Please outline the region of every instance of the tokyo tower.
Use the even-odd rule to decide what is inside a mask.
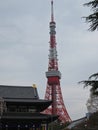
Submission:
[[[60,122],[64,123],[72,121],[71,120],[71,119],[68,113],[64,104],[64,103],[61,90],[60,84],[61,74],[59,70],[58,69],[58,61],[57,56],[56,41],[56,35],[55,37],[56,33],[55,28],[56,28],[56,24],[54,20],[54,15],[53,4],[53,0],[51,0],[51,14],[50,29],[50,39],[49,46],[50,44],[49,53],[49,58],[48,71],[46,72],[47,82],[47,86],[45,95],[45,99],[48,100],[52,100],[52,105],[45,110],[45,113],[50,114],[54,114],[59,115],[59,118]]]

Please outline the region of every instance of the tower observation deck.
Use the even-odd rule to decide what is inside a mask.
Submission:
[[[61,74],[59,70],[58,69],[58,64],[57,53],[56,44],[57,46],[56,39],[56,34],[55,27],[56,29],[56,24],[54,20],[54,15],[53,4],[53,0],[51,0],[51,14],[50,29],[50,39],[49,46],[50,44],[49,53],[49,58],[48,71],[46,72],[47,82],[47,86],[45,95],[45,99],[50,100],[52,100],[52,105],[44,111],[46,112],[44,113],[51,114],[55,114],[59,115],[59,120],[63,123],[70,122],[71,120],[71,119],[68,113],[64,104],[63,98],[60,85]]]

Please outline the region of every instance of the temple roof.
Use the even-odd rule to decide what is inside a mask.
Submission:
[[[3,101],[7,103],[5,104],[16,105],[23,105],[30,106],[34,106],[37,110],[38,111],[40,112],[44,110],[50,105],[51,105],[52,101],[41,99],[13,99],[5,98],[7,99],[3,98]]]
[[[7,98],[15,98],[20,99],[18,98],[22,99],[26,99],[24,98],[29,99],[39,99],[38,92],[37,93],[37,88],[30,86],[14,86],[0,85],[0,97]]]
[[[5,119],[9,121],[11,120],[15,121],[13,120],[21,120],[26,121],[24,120],[35,122],[39,123],[37,122],[47,122],[45,121],[50,122],[51,122],[57,119],[59,117],[56,115],[52,115],[37,113],[28,113],[24,112],[26,113],[15,113],[17,114],[13,113],[5,113],[0,117],[2,121],[3,120]]]
[[[40,112],[44,110],[50,105],[51,105],[52,101],[41,99],[40,100],[38,94],[37,89],[36,87],[24,86],[10,86],[0,85],[0,97],[2,101],[6,102],[6,104],[15,105],[19,106],[18,105],[34,106],[36,106],[34,107],[38,110],[36,111],[40,111]]]

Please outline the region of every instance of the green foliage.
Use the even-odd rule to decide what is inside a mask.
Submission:
[[[97,7],[98,7],[98,0],[94,0],[90,2],[84,4],[84,6],[91,6],[93,10],[94,9]]]
[[[91,86],[91,89],[90,90],[93,95],[98,95],[98,82],[97,77],[98,79],[98,73],[92,75],[87,79],[89,80],[85,80],[78,83],[83,83],[84,85],[84,87]],[[93,80],[91,79],[94,78]]]
[[[95,78],[95,81],[98,77],[98,73],[96,73],[92,74],[89,78],[89,79],[94,78]]]
[[[84,6],[90,6],[93,12],[93,13],[86,17],[85,16],[86,22],[90,23],[90,27],[89,30],[91,31],[95,31],[98,27],[98,0],[94,0],[90,2],[84,4]]]

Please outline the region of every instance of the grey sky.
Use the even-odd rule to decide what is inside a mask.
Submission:
[[[37,85],[40,98],[44,98],[46,88],[46,84],[47,80],[45,76],[45,71],[46,73],[48,67],[49,41],[49,33],[50,11],[50,0],[0,0],[0,84],[19,85],[32,85],[33,83]],[[88,1],[82,0],[54,0],[54,12],[57,29],[56,27],[57,36],[56,34],[57,43],[57,47],[59,63],[59,69],[62,74],[61,84],[64,101],[68,112],[72,119],[77,119],[84,116],[87,111],[85,105],[89,95],[89,89],[83,89],[82,85],[78,84],[79,81],[87,79],[93,73],[97,72],[98,65],[98,61],[96,57],[98,55],[97,32],[92,33],[87,30],[90,25],[86,24],[84,19],[82,19],[83,16],[87,16],[90,12],[88,7],[83,7],[83,4]]]

